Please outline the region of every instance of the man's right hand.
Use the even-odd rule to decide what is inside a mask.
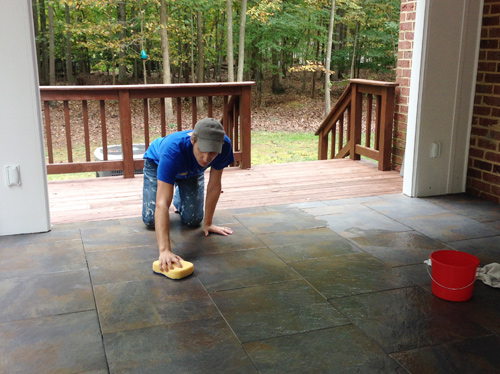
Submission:
[[[173,263],[176,263],[181,269],[182,267],[181,262],[182,258],[169,251],[162,251],[164,252],[160,252],[159,259],[159,266],[161,271],[166,271],[168,273],[169,269],[173,269]]]

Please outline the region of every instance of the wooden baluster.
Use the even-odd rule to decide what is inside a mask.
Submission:
[[[375,136],[375,149],[378,150],[380,149],[380,140],[381,120],[382,101],[380,95],[377,95],[376,100],[376,115]]]
[[[194,97],[192,97],[192,127],[193,129],[197,121],[198,116],[197,113],[197,99],[194,95]]]
[[[331,159],[335,158],[335,154],[336,138],[337,126],[334,125],[334,126],[331,132],[331,138],[330,155],[330,159]]]
[[[163,98],[160,98],[160,112],[161,130],[161,136],[164,137],[166,136],[166,125],[165,106],[165,98],[161,97]]]
[[[223,103],[223,123],[224,129],[227,134],[228,131],[228,116],[229,112],[228,103],[228,96],[224,96]]]
[[[176,107],[177,113],[177,131],[182,131],[182,99],[181,97],[177,97],[177,109]]]
[[[87,100],[82,100],[82,114],[83,118],[84,136],[84,140],[86,156],[86,161],[89,162],[91,161],[90,156],[90,137],[89,133],[88,112],[88,107]]]
[[[340,118],[339,129],[339,135],[338,152],[336,153],[340,153],[340,152],[344,146],[344,119],[345,111]],[[348,113],[348,121],[349,123],[350,116]],[[347,129],[349,129],[349,125],[348,124]]]
[[[100,100],[100,108],[101,130],[102,139],[103,151],[103,160],[107,161],[108,159],[108,153],[107,134],[106,121],[105,106],[105,102],[104,100]]]
[[[50,105],[50,101],[44,101],[44,110],[45,120],[46,134],[48,153],[48,161],[50,164],[54,163],[53,152],[52,136],[51,131]]]
[[[365,140],[365,146],[369,148],[370,148],[371,144],[371,133],[372,121],[373,101],[373,95],[369,94],[367,98],[367,112],[366,119]]]
[[[239,121],[240,117],[239,110],[239,105],[237,105],[235,109],[235,114],[233,126],[233,130],[231,131],[234,135],[235,150],[240,151],[240,141],[239,136],[241,127]]]
[[[208,96],[208,116],[209,118],[213,118],[213,103],[212,96]]]
[[[66,99],[63,103],[64,103],[64,110],[65,124],[66,140],[67,146],[68,162],[73,163],[72,148],[71,133],[70,122],[69,103]]]
[[[149,146],[150,142],[149,123],[149,102],[147,98],[143,100],[143,104],[144,124],[145,146],[146,150]]]

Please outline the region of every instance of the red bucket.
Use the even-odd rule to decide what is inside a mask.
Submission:
[[[474,283],[476,278],[476,272],[479,265],[479,259],[473,255],[463,252],[452,250],[439,250],[430,255],[432,267],[432,291],[434,295],[442,299],[450,301],[468,301],[472,296]]]

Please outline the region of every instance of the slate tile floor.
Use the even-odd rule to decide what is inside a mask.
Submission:
[[[430,278],[423,263],[433,251],[451,248],[475,254],[483,265],[500,261],[500,206],[463,194],[415,200],[396,193],[374,197],[219,211],[215,222],[233,227],[233,236],[203,236],[201,229],[189,229],[181,225],[178,216],[172,216],[172,240],[178,253],[195,264],[195,275],[179,281],[172,281],[151,273],[151,263],[157,256],[155,233],[145,229],[139,218],[56,226],[50,233],[0,237],[0,373],[363,373],[500,373],[500,291],[476,281],[472,300],[461,303],[446,302],[432,295]]]

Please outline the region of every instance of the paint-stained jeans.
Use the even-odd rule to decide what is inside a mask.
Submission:
[[[175,182],[175,190],[173,200],[173,204],[180,214],[182,222],[190,226],[199,226],[203,219],[204,199],[204,175],[183,179],[177,179]],[[157,170],[158,166],[153,161],[145,160],[143,192],[143,209],[142,213],[143,221],[149,229],[155,229],[155,214],[157,187]]]

